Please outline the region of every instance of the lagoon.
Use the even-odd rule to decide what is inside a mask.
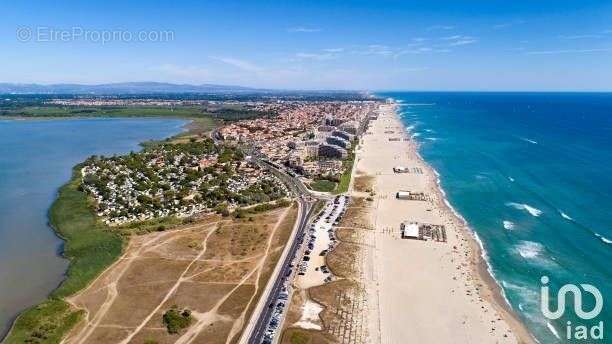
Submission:
[[[149,140],[159,140],[181,132],[187,121],[172,119],[145,119],[97,118],[93,119],[30,120],[0,120],[0,338],[6,334],[14,317],[22,310],[40,302],[63,280],[68,261],[61,257],[62,242],[48,225],[47,212],[57,195],[57,190],[70,179],[72,167],[92,155],[104,155],[123,154],[142,149],[140,143]]]

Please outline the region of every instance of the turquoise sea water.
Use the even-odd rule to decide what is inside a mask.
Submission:
[[[486,93],[384,93],[380,96],[393,98],[401,103],[401,117],[412,136],[421,144],[420,153],[439,173],[442,186],[451,204],[466,220],[481,240],[494,276],[503,289],[506,298],[541,343],[569,342],[566,338],[566,322],[571,321],[573,325],[592,325],[604,321],[604,339],[590,342],[612,343],[612,265],[612,94]],[[604,298],[603,311],[593,320],[582,320],[575,315],[572,297],[568,297],[565,314],[558,320],[546,319],[540,308],[541,276],[548,276],[553,302],[549,309],[556,310],[556,291],[564,284],[588,283],[598,287]],[[584,311],[592,309],[594,298],[583,292]]]
[[[56,196],[58,188],[70,179],[73,166],[93,154],[106,155],[126,153],[140,149],[139,143],[151,139],[161,139],[180,132],[186,121],[161,119],[80,119],[76,120],[0,120],[0,339],[4,335],[15,315],[22,310],[43,300],[49,292],[60,284],[68,262],[59,256],[62,241],[55,236],[48,224],[47,211]]]

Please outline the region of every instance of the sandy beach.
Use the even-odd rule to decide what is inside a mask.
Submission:
[[[419,156],[415,142],[410,139],[396,113],[394,104],[381,105],[379,118],[371,122],[368,132],[364,134],[357,153],[356,172],[374,177],[374,202],[371,221],[375,229],[370,239],[374,248],[368,251],[363,260],[363,276],[369,301],[370,341],[386,344],[406,342],[409,338],[412,342],[433,343],[532,343],[533,339],[502,297],[499,288],[488,272],[486,263],[481,256],[482,250],[464,221],[449,207],[439,186],[437,174]],[[444,226],[447,241],[402,239],[400,233],[401,222],[413,222]],[[412,200],[396,199],[395,194],[400,190],[425,193],[426,200]],[[408,173],[393,173],[394,166],[408,167]]]

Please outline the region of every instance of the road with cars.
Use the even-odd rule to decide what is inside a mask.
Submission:
[[[320,197],[312,194],[308,188],[291,172],[284,171],[283,167],[271,162],[267,158],[252,147],[241,147],[253,162],[266,169],[281,179],[297,198],[298,208],[298,218],[294,227],[288,243],[275,268],[241,336],[239,343],[259,344],[272,342],[280,324],[280,317],[290,302],[288,298],[289,294],[287,289],[290,283],[289,279],[293,271],[293,262],[296,258],[298,250],[306,235],[309,223],[316,209],[314,205]],[[209,136],[216,142],[223,140],[215,129]]]

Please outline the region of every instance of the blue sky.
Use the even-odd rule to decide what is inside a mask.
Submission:
[[[612,1],[552,1],[542,0],[520,1],[266,1],[92,1],[79,3],[66,1],[0,2],[0,82],[41,83],[98,83],[132,81],[156,81],[186,83],[212,83],[274,88],[311,89],[494,90],[612,90]],[[115,37],[102,44],[102,34]]]

